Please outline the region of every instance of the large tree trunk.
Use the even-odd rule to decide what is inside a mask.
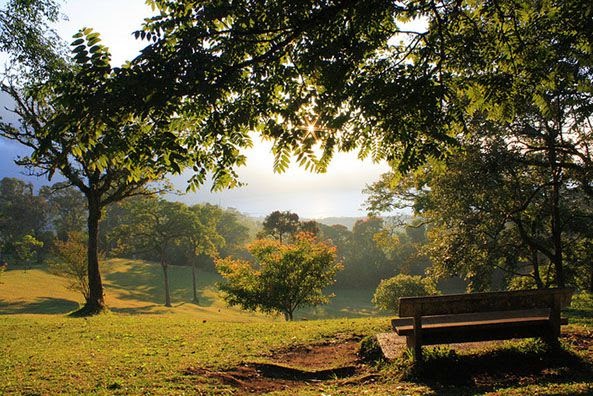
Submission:
[[[88,230],[88,238],[87,255],[89,296],[84,307],[76,313],[80,315],[94,315],[100,313],[106,309],[103,287],[99,269],[98,250],[98,245],[99,223],[101,215],[101,208],[98,197],[87,196],[88,204],[88,218],[87,222]]]
[[[197,272],[195,263],[192,263],[192,276],[193,296],[193,303],[198,304],[199,304],[199,300],[197,294],[197,289],[196,272]]]
[[[161,264],[163,271],[164,278],[165,296],[165,306],[167,307],[171,307],[171,300],[169,283],[168,274],[168,266],[165,261],[161,257]]]

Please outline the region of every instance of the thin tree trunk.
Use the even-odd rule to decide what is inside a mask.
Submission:
[[[196,272],[197,272],[195,263],[192,263],[192,275],[193,295],[193,303],[198,304],[199,304],[199,300],[197,295],[197,291]]]
[[[559,203],[560,199],[560,186],[559,177],[557,174],[558,170],[554,170],[554,175],[552,196],[552,233],[554,249],[553,263],[555,270],[557,286],[562,288],[565,287],[565,283],[563,267],[563,251],[560,207]]]
[[[537,250],[533,248],[531,248],[532,259],[533,269],[533,277],[536,283],[537,288],[540,289],[544,288],[544,286],[543,282],[541,278],[539,264],[539,259]]]
[[[560,206],[561,168],[558,162],[556,147],[556,141],[558,133],[554,131],[549,131],[548,139],[548,158],[552,179],[552,188],[550,200],[551,212],[551,223],[552,241],[554,248],[554,253],[552,259],[552,264],[554,268],[556,277],[556,283],[558,287],[565,287],[564,273],[563,268],[563,251]]]
[[[165,296],[165,306],[168,307],[172,307],[171,302],[170,291],[168,275],[168,266],[165,261],[161,258],[161,264],[163,271],[164,278]]]
[[[88,204],[88,222],[87,220],[88,232],[87,259],[89,294],[85,306],[77,313],[81,315],[92,315],[100,313],[106,309],[102,281],[99,269],[98,250],[98,245],[99,223],[101,215],[101,208],[97,197],[87,196]]]

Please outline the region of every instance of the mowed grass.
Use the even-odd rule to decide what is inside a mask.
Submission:
[[[233,388],[215,381],[184,374],[190,367],[204,367],[213,370],[235,367],[243,362],[261,359],[272,350],[334,338],[343,333],[344,337],[368,335],[387,330],[388,320],[384,318],[286,322],[278,315],[264,315],[227,307],[216,290],[215,283],[221,279],[216,274],[200,271],[198,278],[199,305],[192,303],[191,268],[169,266],[173,307],[163,307],[162,269],[158,264],[112,258],[100,264],[110,313],[90,318],[74,318],[66,315],[78,308],[82,298],[78,293],[67,289],[65,280],[51,274],[43,267],[26,270],[14,269],[5,272],[0,280],[0,394],[183,394],[231,392]],[[347,291],[328,308],[304,310],[301,316],[311,319],[320,316],[368,316],[373,312],[368,291]]]
[[[124,315],[112,313],[85,319],[60,316],[14,315],[1,317],[0,325],[0,394],[135,394],[195,394],[201,392],[230,392],[232,388],[211,380],[184,374],[190,368],[199,366],[218,371],[237,366],[243,362],[257,360],[274,349],[334,338],[338,334],[373,334],[379,331],[385,331],[386,323],[385,319],[342,319],[323,321],[226,323],[196,320],[181,316],[139,315]]]
[[[278,351],[300,346],[364,337],[389,330],[389,317],[381,317],[370,307],[370,291],[336,291],[336,297],[330,305],[301,311],[296,317],[310,319],[287,323],[278,316],[256,314],[225,306],[213,285],[219,278],[214,274],[200,272],[199,290],[200,305],[192,304],[191,273],[189,268],[170,268],[174,307],[166,309],[163,304],[161,266],[145,262],[115,259],[101,264],[110,313],[90,318],[72,318],[66,314],[77,308],[81,299],[77,293],[66,289],[64,280],[50,274],[42,268],[7,271],[0,279],[0,395],[107,394],[145,394],[158,395],[181,394],[244,394],[245,389],[211,376],[197,374],[200,370],[217,371],[235,370],[250,362],[265,362]],[[368,367],[362,379],[299,382],[296,388],[278,390],[278,394],[319,395],[389,395],[487,394],[502,395],[545,394],[582,395],[593,394],[593,297],[589,294],[578,294],[567,312],[571,324],[564,331],[563,343],[568,352],[550,354],[529,343],[511,341],[503,347],[451,354],[446,346],[435,349],[427,348],[427,354],[434,369],[431,375],[409,376],[410,361],[404,355],[400,361]],[[328,320],[315,320],[324,317],[334,317]]]

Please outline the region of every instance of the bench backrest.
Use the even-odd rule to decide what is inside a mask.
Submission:
[[[399,317],[406,317],[484,312],[528,309],[537,308],[546,308],[559,309],[570,304],[573,290],[568,288],[561,289],[546,289],[479,293],[416,297],[403,297],[399,299]]]

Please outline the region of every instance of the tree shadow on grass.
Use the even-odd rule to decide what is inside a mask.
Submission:
[[[412,380],[426,385],[434,389],[438,394],[473,394],[492,391],[503,388],[525,387],[535,385],[542,387],[575,383],[589,383],[593,377],[593,364],[569,350],[561,349],[549,349],[534,342],[529,346],[514,346],[465,355],[458,355],[453,351],[443,348],[436,348],[428,351],[426,359],[420,370],[413,372],[410,376]],[[567,392],[560,389],[559,394],[577,394],[574,390]],[[586,389],[581,394],[590,394],[591,389]],[[551,394],[557,394],[550,390]]]
[[[125,271],[110,272],[104,276],[106,283],[109,283],[107,288],[113,290],[119,290],[123,293],[117,297],[121,299],[135,300],[157,304],[162,300],[162,291],[161,278],[156,271],[157,267],[149,265],[140,265],[130,264]]]
[[[154,312],[154,307],[164,306],[164,290],[162,270],[161,264],[153,263],[149,264],[145,263],[138,264],[131,262],[124,271],[116,271],[108,273],[105,277],[108,290],[119,291],[118,299],[123,300],[132,300],[147,303],[143,307],[134,307],[113,309],[113,311],[129,313],[135,313]],[[181,303],[191,303],[193,297],[191,275],[191,267],[169,266],[169,275],[172,299],[174,307]],[[213,283],[211,276],[207,277],[201,276],[198,280],[198,294],[200,306],[211,306],[215,300],[204,293],[204,289]]]
[[[0,315],[7,314],[65,314],[73,311],[79,308],[79,304],[78,302],[61,298],[47,297],[39,297],[32,301],[18,301],[8,302],[4,300],[0,300]]]

